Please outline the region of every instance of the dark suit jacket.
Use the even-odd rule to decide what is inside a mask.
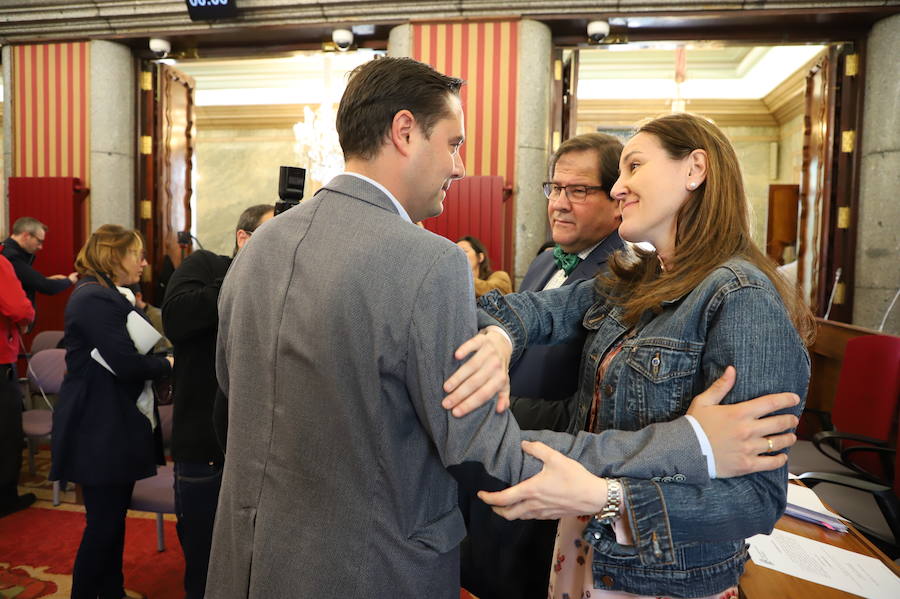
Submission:
[[[89,485],[122,484],[155,475],[157,464],[164,464],[160,426],[153,431],[149,422],[135,405],[146,381],[169,375],[171,370],[165,358],[138,354],[125,328],[126,318],[134,308],[115,288],[102,287],[93,277],[84,277],[77,285],[66,306],[64,341],[67,371],[60,392],[60,400],[53,417],[51,480],[71,481]],[[95,347],[117,375],[112,374],[89,355]]]
[[[510,370],[511,394],[518,397],[539,398],[550,400],[561,400],[573,395],[577,387],[577,376],[584,339],[558,346],[536,346],[528,348]],[[565,280],[564,285],[590,278],[605,267],[608,256],[625,245],[618,232],[613,232],[598,245],[576,268]],[[545,251],[532,262],[518,291],[541,291],[557,269],[551,251]],[[532,428],[520,420],[519,425],[524,429]],[[546,423],[538,428],[548,428]]]
[[[461,576],[463,585],[481,599],[545,599],[547,592],[557,520],[507,521],[493,513],[489,507],[477,498],[477,482],[460,479],[460,502],[467,518],[468,536],[461,546]],[[566,345],[529,347],[510,371],[513,398],[512,411],[521,429],[548,429],[576,433],[584,424],[573,422],[574,401],[562,401],[572,398],[577,389],[578,369],[584,344],[584,337]],[[608,256],[625,245],[618,233],[614,232],[600,243],[565,280],[564,285],[590,278],[605,267]],[[522,282],[519,291],[541,291],[557,269],[551,251],[545,251],[534,260]]]

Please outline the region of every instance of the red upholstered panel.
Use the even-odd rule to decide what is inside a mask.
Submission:
[[[444,211],[439,217],[428,219],[423,223],[427,229],[454,242],[466,235],[474,236],[485,243],[493,270],[504,270],[512,275],[512,256],[506,242],[511,236],[511,220],[506,217],[504,206],[503,177],[498,176],[471,176],[453,182],[444,201]]]
[[[36,256],[34,267],[44,275],[67,274],[74,270],[74,259],[84,242],[84,211],[82,205],[84,195],[79,178],[69,177],[10,177],[9,182],[10,228],[15,220],[26,215],[36,218],[49,227],[44,247]],[[63,330],[63,312],[70,290],[53,296],[37,294],[37,324],[31,336],[42,330]],[[25,344],[30,346],[30,337]]]
[[[900,337],[888,335],[872,335],[850,339],[847,343],[835,398],[832,418],[836,431],[859,434],[884,440],[894,440],[898,403],[900,399]],[[853,457],[861,466],[876,473],[882,470],[876,459],[870,456]]]

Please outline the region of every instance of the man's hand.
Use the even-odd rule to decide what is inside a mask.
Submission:
[[[444,383],[443,388],[448,394],[441,403],[445,409],[451,409],[454,416],[461,417],[489,401],[495,394],[499,394],[496,409],[498,413],[503,412],[509,405],[509,392],[510,388],[508,371],[512,348],[507,338],[494,326],[489,326],[464,343],[455,351],[454,356],[458,361],[470,356]]]
[[[58,274],[54,275],[52,275],[47,277],[47,278],[55,280],[59,280],[68,278],[66,275]]]
[[[499,492],[478,492],[479,498],[492,507],[493,511],[508,520],[521,519],[556,519],[566,516],[576,516],[596,513],[605,507],[607,495],[606,480],[590,473],[579,463],[540,442],[522,441],[522,450],[545,463],[542,471],[527,480]]]
[[[788,414],[769,416],[772,412],[797,405],[800,400],[796,394],[790,393],[771,394],[736,404],[723,406],[718,405],[731,389],[735,380],[735,368],[729,365],[720,378],[705,391],[693,399],[687,413],[697,419],[706,434],[713,449],[718,477],[725,478],[781,468],[788,460],[787,454],[763,455],[789,447],[796,442],[796,436],[791,433],[777,434],[797,426],[798,420],[795,416]]]
[[[78,282],[79,277],[77,272],[71,272],[67,277],[71,282],[73,285]]]

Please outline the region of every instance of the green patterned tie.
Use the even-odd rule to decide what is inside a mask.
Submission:
[[[569,276],[582,260],[577,254],[571,254],[566,252],[558,245],[554,246],[553,254],[554,260],[558,268],[562,269],[567,277]]]

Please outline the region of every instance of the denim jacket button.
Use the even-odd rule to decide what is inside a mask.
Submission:
[[[662,477],[656,476],[655,476],[650,479],[653,482],[660,482],[661,478]]]
[[[673,480],[676,482],[684,482],[686,479],[685,475],[681,474],[677,474],[673,476]]]
[[[670,483],[673,481],[673,477],[669,476],[666,476],[662,478],[662,482],[665,483]]]
[[[594,532],[593,535],[594,539],[596,540],[600,540],[601,536],[602,535],[598,532]]]
[[[606,397],[611,397],[613,394],[614,390],[614,386],[610,384],[606,384],[608,385],[605,385],[603,391]]]
[[[614,584],[614,579],[609,575],[603,575],[600,579],[602,583],[605,587],[610,587]]]

